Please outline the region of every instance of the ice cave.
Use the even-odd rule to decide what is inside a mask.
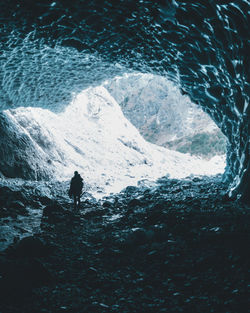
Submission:
[[[162,0],[158,1],[142,0],[88,0],[11,0],[1,1],[0,26],[0,254],[0,312],[8,313],[23,312],[171,312],[245,312],[247,304],[246,279],[247,260],[245,252],[249,246],[249,101],[250,93],[249,70],[249,19],[250,4],[248,0]],[[76,169],[83,176],[84,184],[80,210],[74,211],[68,192],[71,177]],[[216,281],[222,292],[212,288],[212,281]],[[191,264],[197,264],[199,270],[196,276]],[[224,265],[218,266],[215,256]],[[223,266],[227,278],[223,281]],[[194,296],[190,292],[189,287],[194,289]]]
[[[7,178],[26,180],[63,182],[68,183],[75,169],[81,172],[86,182],[85,190],[95,195],[103,196],[111,192],[119,192],[128,185],[136,185],[141,181],[151,181],[166,175],[172,178],[184,178],[193,175],[210,175],[223,174],[225,166],[226,141],[225,137],[210,117],[194,104],[190,100],[187,96],[182,95],[176,86],[169,81],[162,77],[150,74],[125,74],[106,81],[100,86],[90,87],[72,96],[71,102],[60,112],[53,112],[49,109],[29,107],[22,107],[14,109],[3,110],[2,117],[6,124],[2,124],[3,137],[2,148],[3,154],[1,164],[2,176]]]

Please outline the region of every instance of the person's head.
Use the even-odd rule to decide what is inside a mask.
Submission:
[[[76,177],[78,175],[78,171],[75,171],[74,174]]]

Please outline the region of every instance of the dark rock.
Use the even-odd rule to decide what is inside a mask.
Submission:
[[[10,215],[8,209],[3,207],[0,207],[0,218],[8,217]]]
[[[128,243],[130,243],[132,245],[141,245],[146,243],[148,239],[146,233],[144,229],[136,229],[129,235],[128,239]]]
[[[41,196],[40,198],[39,196],[39,202],[40,200],[41,204],[45,205],[49,205],[53,204],[53,200],[45,196]]]
[[[25,208],[25,206],[20,200],[16,200],[11,202],[10,201],[9,207],[13,208],[14,209],[21,209]]]
[[[0,299],[3,301],[9,301],[13,302],[17,298],[21,297],[26,294],[30,292],[34,287],[42,286],[47,284],[53,280],[52,276],[43,264],[39,261],[35,259],[23,259],[12,261],[14,260],[5,259],[1,258],[0,263],[1,267],[0,272],[1,277],[0,282]]]
[[[167,241],[168,237],[168,231],[166,227],[166,225],[162,224],[158,225],[153,225],[155,226],[147,231],[147,236],[151,241],[162,242]]]
[[[98,272],[94,267],[90,267],[88,268],[86,273],[89,275],[91,275],[96,276]]]
[[[3,198],[3,196],[4,196],[11,193],[12,191],[9,187],[5,186],[1,187],[0,188],[0,194],[1,196],[0,197]]]
[[[138,199],[132,199],[132,200],[128,202],[128,207],[132,208],[138,206],[140,206],[142,204],[140,200]]]
[[[49,218],[47,219],[50,221],[57,221],[63,219],[65,217],[66,211],[59,203],[54,202],[54,203],[47,206],[43,209],[43,217]]]
[[[28,198],[25,196],[23,192],[10,189],[9,187],[3,186],[5,187],[0,187],[0,207],[2,207],[0,211],[0,216],[3,217],[9,216],[24,215],[28,215],[28,211],[25,207],[25,204],[29,203],[28,202]]]
[[[201,180],[202,179],[198,177],[195,177],[191,180],[194,182],[200,182]]]
[[[97,205],[98,201],[94,198],[89,198],[91,199],[87,199],[82,202],[83,205],[85,206],[89,206],[93,207],[93,206]]]
[[[21,207],[16,206],[16,207],[9,206],[8,208],[3,207],[1,208],[0,209],[0,217],[16,217],[17,215],[21,215],[26,216],[30,213],[28,211],[25,207],[19,206]],[[15,206],[15,204],[13,205]]]
[[[123,191],[128,194],[130,194],[134,193],[138,191],[138,187],[134,186],[127,186]]]
[[[157,223],[163,220],[164,216],[163,212],[159,211],[152,211],[148,213],[147,220],[147,224],[152,225]]]
[[[108,201],[104,201],[103,203],[103,207],[108,208],[112,207],[112,203],[111,203]]]
[[[14,200],[16,201],[11,201],[8,206],[10,214],[10,215],[14,214],[21,215],[28,215],[29,212],[28,211],[25,207],[25,205],[19,200]]]
[[[6,186],[2,187],[0,187],[0,204],[5,204],[11,201],[18,200],[24,203],[28,203],[28,199],[24,194],[22,191],[19,191],[13,190],[10,188]]]
[[[97,303],[92,303],[94,304],[90,304],[86,306],[86,308],[85,312],[90,312],[103,313],[103,307],[102,307]]]
[[[86,218],[97,217],[102,216],[107,213],[107,209],[95,208],[95,209],[88,211],[84,214],[85,219]]]
[[[168,200],[164,201],[158,201],[154,206],[154,210],[156,210],[160,211],[165,209],[171,206],[171,201],[167,201]]]
[[[57,202],[52,203],[44,209],[44,224],[48,228],[40,235],[17,242],[8,253],[4,251],[9,259],[2,262],[0,253],[0,301],[9,297],[11,302],[0,307],[0,312],[40,312],[40,308],[46,312],[60,312],[64,310],[68,312],[108,312],[167,312],[201,312],[204,307],[206,312],[238,312],[239,303],[245,305],[248,300],[246,277],[249,263],[248,251],[249,243],[249,209],[241,206],[239,202],[223,201],[219,195],[220,187],[212,178],[195,184],[190,179],[190,189],[182,188],[186,182],[168,179],[166,183],[147,192],[139,187],[132,196],[123,192],[117,195],[118,200],[111,196],[98,201],[93,205],[88,201],[82,202],[78,215],[63,208],[71,206],[68,202],[62,206]],[[53,254],[48,251],[46,256],[46,243],[43,259],[45,263],[33,264],[36,256],[42,256],[43,242],[48,242],[54,246]],[[46,286],[51,280],[47,267],[59,276],[55,286]],[[21,307],[16,300],[17,294],[25,300]],[[218,307],[221,299],[227,301],[227,305]],[[103,208],[103,201],[109,202],[110,207]],[[66,221],[63,223],[48,223],[48,218],[52,221]],[[23,294],[29,295],[34,289],[34,296],[27,298]],[[47,278],[43,281],[40,272]],[[179,192],[172,193],[173,189]],[[42,288],[32,289],[37,286]]]
[[[40,239],[33,236],[28,236],[30,237],[26,237],[21,240],[13,247],[13,251],[16,256],[23,257],[38,257],[45,256],[49,254],[51,250],[49,246],[44,244]]]
[[[38,209],[42,207],[42,205],[39,201],[35,201],[33,199],[30,203],[30,206],[33,208]]]

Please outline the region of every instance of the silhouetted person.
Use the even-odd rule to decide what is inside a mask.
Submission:
[[[73,195],[74,201],[74,207],[75,209],[80,206],[80,199],[82,192],[83,184],[83,180],[79,173],[76,171],[75,170],[74,175],[71,180],[70,186],[69,195],[71,198]]]

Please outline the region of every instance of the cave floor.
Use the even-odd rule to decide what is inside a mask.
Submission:
[[[74,210],[71,203],[63,202],[49,202],[49,209],[42,219],[40,231],[33,235],[30,247],[19,242],[13,244],[0,254],[0,264],[2,268],[0,275],[0,313],[77,312],[117,312],[121,313],[144,312],[213,312],[224,313],[249,312],[249,284],[250,212],[249,207],[237,201],[230,201],[223,196],[225,185],[216,178],[195,179],[184,181],[162,178],[154,188],[140,187],[128,187],[121,193],[99,201],[88,199],[82,201],[80,209]]]

